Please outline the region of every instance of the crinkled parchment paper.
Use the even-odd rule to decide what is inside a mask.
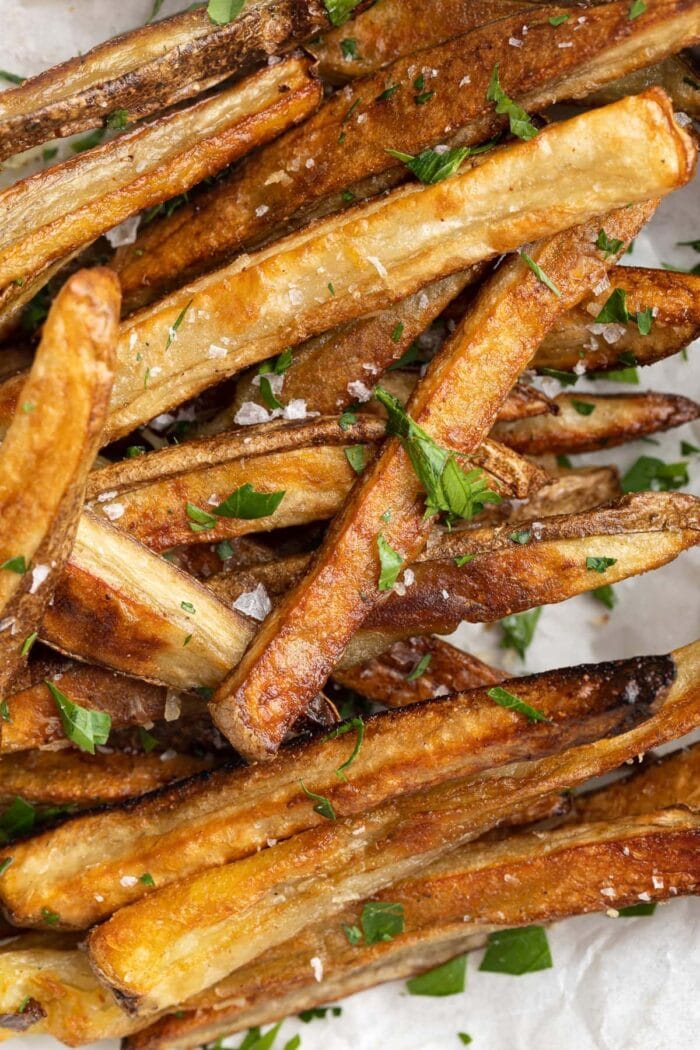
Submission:
[[[477,972],[480,952],[470,957],[465,994],[442,999],[410,998],[401,984],[380,987],[344,1002],[342,1017],[302,1024],[295,1019],[285,1022],[278,1041],[280,1047],[298,1030],[306,1050],[458,1050],[458,1030],[472,1034],[474,1050],[695,1050],[700,1044],[700,1006],[698,980],[700,969],[700,901],[678,900],[658,909],[653,917],[627,919],[587,916],[559,924],[549,932],[554,969],[521,977]],[[454,635],[459,644],[517,674],[583,662],[662,652],[689,642],[700,634],[700,550],[694,550],[658,572],[616,585],[619,603],[611,614],[587,595],[544,609],[525,664],[499,648],[499,628],[464,626]],[[0,67],[26,76],[86,49],[117,32],[145,22],[152,0],[75,0],[0,0]],[[640,266],[693,265],[699,257],[676,242],[700,237],[700,182],[667,199],[626,260]],[[642,370],[641,386],[700,398],[700,346],[694,347],[686,364],[679,358]],[[580,462],[616,463],[625,470],[642,453],[671,461],[681,459],[679,443],[682,438],[700,446],[700,422],[660,436],[658,447],[637,443],[618,450],[578,458]],[[48,1050],[52,1040],[37,1037],[14,1040],[9,1046]],[[700,496],[700,456],[690,462],[691,491]],[[581,382],[576,390],[631,390],[619,384]],[[165,2],[163,14],[187,5]],[[241,1037],[227,1041],[234,1047]]]

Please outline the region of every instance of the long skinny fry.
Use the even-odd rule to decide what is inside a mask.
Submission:
[[[553,756],[492,769],[474,777],[445,783],[356,816],[328,822],[247,858],[176,884],[121,910],[88,935],[88,951],[93,968],[127,1012],[144,1018],[208,987],[273,946],[296,936],[309,923],[322,921],[344,904],[368,897],[390,884],[415,874],[432,861],[498,825],[509,810],[552,791],[571,788],[697,726],[700,719],[699,667],[700,645],[696,643],[674,653],[675,680],[664,696],[650,706],[622,701],[628,712],[609,738],[592,731],[589,740]]]
[[[38,626],[71,547],[84,495],[85,481],[97,451],[112,384],[119,305],[118,283],[108,270],[79,271],[65,285],[51,311],[35,362],[21,393],[21,409],[16,414],[0,451],[0,685],[0,696],[4,696],[23,659],[25,640]]]
[[[504,91],[528,112],[538,112],[557,101],[581,97],[625,73],[659,60],[700,40],[700,14],[687,0],[649,0],[643,16],[630,21],[628,0],[616,0],[587,8],[585,19],[573,33],[569,25],[552,26],[548,18],[562,9],[542,5],[527,17],[528,33],[522,35],[523,13],[505,17],[415,56],[410,55],[333,96],[303,128],[279,138],[200,202],[199,212],[187,207],[151,229],[121,256],[118,267],[128,305],[144,305],[167,289],[230,258],[236,252],[269,237],[289,217],[298,225],[310,208],[323,213],[343,207],[343,190],[365,198],[406,179],[406,173],[386,151],[389,147],[412,155],[446,141],[469,146],[484,142],[508,125],[487,97],[490,78],[497,64]],[[413,86],[419,74],[424,77],[424,89]],[[511,46],[513,36],[521,39],[522,47]]]
[[[420,554],[430,530],[430,517],[424,514],[421,484],[411,464],[409,452],[398,438],[392,438],[358,481],[348,502],[334,521],[309,573],[267,620],[238,667],[218,691],[209,707],[216,725],[244,757],[260,759],[273,754],[298,714],[322,687],[351,638],[381,598],[378,535],[408,565]],[[469,455],[485,437],[500,406],[556,317],[580,300],[615,258],[603,259],[594,242],[598,219],[535,244],[529,266],[519,255],[502,266],[481,291],[459,328],[432,363],[408,403],[411,418],[438,444]],[[608,225],[619,233],[621,247],[654,211],[654,203],[625,209],[607,217]],[[329,595],[334,613],[328,617]]]
[[[133,121],[191,97],[234,74],[248,71],[252,65],[329,25],[328,14],[321,0],[252,0],[239,17],[225,25],[214,24],[204,9],[186,12],[116,37],[23,83],[20,87],[4,92],[0,101],[0,160],[45,141],[106,125],[110,114],[125,109]]]
[[[146,866],[158,888],[257,851],[269,840],[282,840],[313,826],[326,825],[300,787],[300,781],[329,799],[337,815],[361,814],[393,798],[534,754],[549,754],[567,739],[576,739],[592,718],[597,727],[620,714],[618,707],[631,682],[643,682],[645,703],[663,694],[675,674],[672,660],[660,657],[566,669],[517,680],[518,693],[554,721],[541,726],[521,721],[492,702],[485,688],[372,717],[365,724],[363,744],[342,782],[334,772],[353,750],[352,738],[342,736],[312,741],[283,749],[274,764],[223,770],[123,808],[78,817],[8,849],[14,860],[0,879],[0,898],[9,917],[18,925],[41,925],[42,908],[49,907],[66,927],[85,928],[149,892],[148,887],[124,877]],[[434,741],[432,749],[423,745],[427,739]]]

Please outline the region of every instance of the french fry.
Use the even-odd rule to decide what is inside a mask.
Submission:
[[[505,502],[485,509],[477,520],[477,524],[508,519],[511,524],[553,516],[581,513],[614,501],[622,495],[618,470],[613,467],[591,467],[575,470],[564,470],[535,492],[525,501]]]
[[[697,66],[692,60],[690,51],[687,56],[673,55],[656,65],[630,73],[592,93],[586,99],[586,104],[608,104],[612,101],[644,90],[653,85],[662,87],[672,99],[676,110],[684,112],[697,119],[700,115],[700,99],[696,85],[698,75]]]
[[[0,451],[0,564],[0,619],[0,693],[3,697],[24,658],[25,639],[38,627],[71,546],[84,493],[85,481],[97,451],[112,384],[119,305],[119,288],[113,275],[104,269],[76,273],[65,285],[49,315],[43,339],[34,364],[20,392],[21,409],[16,414]]]
[[[95,149],[17,182],[0,194],[0,288],[4,289],[0,302],[0,335],[13,316],[12,303],[19,298],[27,299],[26,279],[37,273],[49,276],[51,264],[68,257],[132,215],[185,192],[308,115],[320,103],[321,86],[307,75],[308,62],[292,57],[186,109],[182,109],[141,126]],[[36,280],[31,284],[31,295],[38,290]]]
[[[636,394],[586,394],[563,393],[555,398],[558,414],[534,417],[507,423],[496,423],[492,431],[494,437],[521,454],[536,455],[547,453],[579,453],[608,448],[693,421],[700,416],[700,405],[688,398],[676,395],[651,392]]]
[[[158,888],[256,852],[270,840],[280,840],[326,822],[311,806],[299,782],[328,798],[338,816],[358,815],[408,793],[534,754],[548,754],[572,737],[577,740],[592,718],[597,727],[620,715],[618,705],[630,682],[643,682],[645,703],[663,693],[674,677],[673,661],[660,657],[556,671],[517,680],[518,694],[554,720],[546,725],[524,724],[487,697],[487,687],[372,717],[366,720],[362,746],[343,782],[334,772],[353,752],[353,739],[346,735],[304,742],[282,749],[275,764],[221,770],[125,807],[78,817],[10,848],[13,861],[0,880],[0,899],[9,918],[17,925],[41,925],[42,908],[49,907],[64,927],[85,928],[147,893],[149,888],[122,877],[148,869]],[[434,740],[434,747],[424,748],[426,739]]]
[[[185,13],[119,36],[24,82],[17,88],[4,92],[0,105],[0,160],[50,139],[105,126],[110,114],[125,109],[133,121],[198,94],[233,74],[247,71],[253,64],[330,24],[323,4],[313,0],[253,0],[236,20],[224,25],[215,24],[202,9]]]
[[[582,362],[586,371],[602,371],[623,367],[633,359],[639,365],[651,364],[681,350],[700,335],[700,277],[661,270],[620,267],[611,272],[609,287],[584,300],[567,315],[555,324],[542,343],[534,359],[534,367],[571,371]],[[642,335],[635,321],[608,329],[609,342],[598,329],[595,320],[612,293],[618,289],[625,293],[628,310],[632,315],[650,308],[654,314],[651,332],[646,336]]]
[[[649,0],[644,17],[630,21],[628,0],[616,0],[587,8],[585,19],[573,34],[568,25],[552,26],[547,17],[561,9],[541,6],[534,15],[528,7],[528,35],[522,35],[523,13],[503,18],[421,53],[420,68],[424,70],[425,92],[414,87],[417,60],[412,54],[335,94],[304,127],[277,140],[199,202],[199,212],[187,207],[144,233],[134,246],[121,253],[117,265],[128,307],[143,305],[178,283],[216,265],[265,238],[289,218],[298,225],[311,207],[316,215],[343,207],[342,192],[349,188],[358,198],[373,195],[406,179],[406,173],[387,152],[388,147],[412,154],[446,141],[469,146],[484,142],[508,125],[486,96],[494,65],[498,65],[503,90],[529,112],[538,112],[557,101],[580,97],[630,71],[659,60],[700,40],[700,20],[697,10],[685,0]],[[523,39],[521,48],[509,44],[513,36]],[[418,107],[415,99],[426,93],[429,99]],[[389,98],[384,92],[398,84]]]
[[[159,1050],[172,1047],[189,1048],[226,1033],[278,1019],[394,977],[404,977],[483,944],[487,932],[464,924],[465,913],[500,926],[551,920],[548,901],[560,917],[598,908],[610,909],[633,899],[641,884],[648,899],[660,900],[681,888],[692,893],[697,816],[685,814],[686,824],[677,810],[635,821],[637,796],[625,795],[630,807],[620,806],[616,784],[596,792],[598,824],[529,836],[511,836],[502,843],[466,845],[428,867],[423,873],[400,884],[405,911],[405,930],[401,937],[372,946],[350,946],[341,927],[356,924],[362,908],[353,904],[321,927],[312,927],[293,941],[272,949],[130,1039],[127,1050]],[[8,975],[6,997],[0,1000],[0,1008],[10,1013],[26,994],[42,1002],[47,1017],[31,1028],[32,1033],[47,1032],[74,1046],[139,1028],[139,1021],[125,1016],[91,972],[83,953],[75,950],[70,939],[26,934],[0,951],[0,976]],[[648,770],[632,778],[643,798],[651,803],[659,796],[663,805],[687,805],[693,798],[693,753],[680,751],[667,760],[661,785],[647,784]],[[318,954],[325,960],[323,983],[315,982],[307,961]],[[392,887],[378,894],[380,900],[396,901]],[[658,884],[661,869],[673,874],[662,887]],[[614,897],[598,892],[613,885]],[[650,867],[657,876],[648,887]],[[614,856],[615,876],[607,866]]]
[[[573,819],[594,822],[647,813],[681,803],[695,810],[700,808],[700,781],[697,774],[700,769],[700,747],[697,743],[689,747],[680,749],[660,758],[652,756],[632,774],[601,789],[576,796],[573,801]]]
[[[59,751],[27,751],[17,754],[0,756],[0,802],[11,802],[17,795],[32,804],[73,805],[92,807],[101,803],[112,803],[136,797],[212,768],[217,764],[214,755],[201,757],[165,752],[148,754],[120,752],[110,748],[110,753],[99,752],[95,755],[86,755],[72,748]]]
[[[369,463],[385,434],[385,421],[360,415],[356,423],[343,429],[335,417],[304,422],[263,425],[175,446],[95,471],[90,478],[87,494],[90,508],[98,519],[110,519],[116,505],[120,513],[115,525],[156,551],[198,541],[209,543],[224,539],[330,518],[337,512],[357,477],[345,451],[360,444]],[[522,499],[543,483],[546,477],[539,468],[489,440],[474,455],[472,464],[486,470],[493,489]],[[193,531],[192,505],[207,511],[245,484],[261,492],[285,492],[275,512],[261,518],[210,516],[208,524]]]
[[[309,830],[247,858],[173,885],[121,910],[88,935],[88,952],[93,968],[128,1013],[144,1018],[208,987],[271,947],[296,936],[308,924],[321,922],[345,904],[371,896],[387,886],[418,873],[432,861],[493,828],[512,807],[557,790],[571,788],[695,727],[700,720],[700,645],[696,643],[674,653],[675,682],[650,706],[622,700],[626,710],[615,730],[609,723],[602,739],[589,722],[588,744],[582,724],[580,743],[550,757],[503,766],[466,779],[452,781],[380,806],[357,817],[346,817]]]
[[[378,534],[406,566],[416,559],[428,539],[431,516],[424,513],[421,484],[401,441],[395,437],[386,443],[379,456],[358,481],[348,502],[334,521],[309,572],[266,621],[238,667],[216,693],[209,707],[215,724],[244,757],[260,759],[272,755],[301,710],[321,688],[349,642],[381,597]],[[606,265],[594,243],[598,219],[535,244],[529,266],[518,256],[503,265],[485,285],[459,327],[429,368],[407,405],[412,419],[438,444],[470,455],[479,446],[492,424],[500,406],[555,318],[581,299],[587,288],[598,281]],[[621,210],[606,218],[609,226],[621,233],[620,247],[638,230],[655,207],[654,203]],[[329,597],[334,613],[328,617]]]

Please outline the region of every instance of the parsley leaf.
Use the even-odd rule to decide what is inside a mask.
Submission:
[[[139,740],[144,752],[147,754],[154,750],[158,745],[158,740],[146,730],[143,726],[138,726],[138,732]]]
[[[611,294],[594,320],[599,323],[619,323],[624,324],[628,322],[630,318],[626,302],[627,291],[617,287]]]
[[[412,670],[406,677],[407,681],[412,682],[418,680],[423,674],[426,671],[432,660],[433,654],[431,653],[425,653]]]
[[[574,399],[572,399],[571,404],[575,411],[582,416],[591,416],[597,407],[593,404]]]
[[[689,482],[687,467],[687,461],[667,464],[655,457],[641,456],[632,466],[623,477],[621,483],[623,492],[656,491],[670,491],[678,489]]]
[[[186,502],[186,514],[190,522],[190,529],[194,532],[198,533],[215,527],[217,523],[215,517],[208,512],[202,510],[192,503]]]
[[[624,242],[616,238],[609,238],[605,230],[600,228],[597,238],[594,245],[603,252],[606,258],[619,252],[623,246]]]
[[[32,648],[38,637],[38,632],[34,631],[27,636],[24,641],[21,650],[21,656],[23,657],[28,656]]]
[[[150,873],[146,872],[139,876],[139,882],[145,885],[153,887],[155,886],[155,881]]]
[[[514,929],[499,930],[489,935],[487,950],[479,967],[480,971],[498,972],[514,975],[521,975],[551,968],[553,964],[545,929],[535,925]]]
[[[629,9],[628,16],[629,20],[634,20],[644,13],[647,9],[647,4],[642,0],[633,0]]]
[[[339,26],[345,23],[349,19],[352,12],[359,4],[363,0],[324,0],[324,4],[330,21],[333,26]]]
[[[0,704],[0,717],[4,721],[11,723],[12,719],[9,708],[8,701],[4,699]]]
[[[403,565],[404,558],[390,546],[380,532],[377,536],[377,542],[380,565],[380,573],[378,583],[378,590],[383,591],[392,589],[396,582]]]
[[[571,17],[571,13],[566,13],[561,15],[553,16],[549,17],[548,21],[551,26],[556,27],[563,24]]]
[[[366,447],[363,445],[355,445],[344,449],[344,453],[352,469],[359,475],[364,471],[366,464]]]
[[[576,373],[567,372],[557,369],[545,367],[538,369],[540,374],[557,379],[563,386],[575,386],[579,378]]]
[[[468,1034],[463,1032],[458,1032],[458,1037],[463,1045],[470,1045],[473,1041],[472,1037]]]
[[[301,1012],[297,1015],[302,1022],[309,1023],[315,1019],[324,1019],[330,1011],[332,1017],[337,1017],[342,1015],[342,1008],[338,1006],[330,1006],[328,1007],[315,1007]]]
[[[59,690],[54,683],[45,678],[45,682],[58,708],[62,727],[66,737],[82,751],[95,755],[95,746],[106,744],[111,728],[111,718],[109,714],[82,707],[72,701]]]
[[[287,490],[280,490],[270,493],[257,492],[250,483],[246,483],[234,491],[223,501],[213,509],[213,514],[219,517],[233,518],[245,520],[254,520],[272,515],[277,510],[285,495]]]
[[[510,534],[509,539],[516,544],[525,545],[529,543],[532,536],[531,530],[527,529],[523,529]]]
[[[284,408],[283,403],[275,396],[270,380],[265,376],[260,377],[260,393],[262,400],[267,408],[271,410]]]
[[[291,347],[286,347],[274,361],[267,361],[262,363],[258,369],[258,374],[261,375],[272,373],[278,375],[284,374],[293,363],[293,352]]]
[[[25,556],[21,555],[16,557],[8,559],[4,563],[0,564],[0,570],[4,570],[13,572],[17,574],[22,575],[27,572],[27,565]]]
[[[152,23],[157,17],[163,5],[164,0],[154,0],[152,8],[151,13],[146,24]]]
[[[462,955],[406,982],[406,987],[410,995],[441,997],[456,994],[464,991],[466,980],[466,956]]]
[[[391,149],[385,150],[388,154],[401,161],[423,184],[432,185],[438,183],[456,172],[470,152],[469,147],[458,147],[439,152],[432,148],[427,148],[417,155],[413,155]]]
[[[614,608],[617,602],[617,598],[613,588],[611,585],[603,585],[591,591],[592,597],[610,610]]]
[[[105,118],[105,127],[115,130],[124,130],[127,126],[129,122],[129,115],[127,109],[117,109],[112,112]]]
[[[42,920],[46,925],[53,926],[57,925],[60,921],[60,916],[56,913],[46,907],[42,907],[41,912]]]
[[[600,557],[590,556],[586,558],[586,570],[593,571],[602,574],[610,567],[616,563],[618,559],[607,557]]]
[[[512,134],[526,141],[537,135],[537,130],[526,112],[505,94],[500,84],[499,73],[499,64],[496,64],[493,69],[486,96],[488,101],[496,102],[496,114],[506,114],[509,118],[510,130]]]
[[[8,82],[16,85],[20,85],[24,82],[26,78],[10,72],[0,69],[0,78]]]
[[[642,336],[646,336],[650,334],[653,324],[653,313],[651,308],[647,308],[636,313],[636,321],[639,332]]]
[[[688,246],[692,248],[695,252],[700,253],[700,239],[691,240],[682,242],[676,242],[680,246]]]
[[[600,379],[617,382],[621,382],[635,385],[639,385],[640,380],[637,368],[633,366],[623,369],[612,370],[604,372],[595,372],[589,374],[589,378],[596,380]]]
[[[20,835],[26,834],[33,828],[36,818],[36,812],[35,807],[17,795],[8,808],[6,808],[0,817],[0,843],[6,843]]]
[[[329,820],[335,821],[337,818],[334,808],[330,800],[324,796],[316,794],[306,788],[303,781],[300,779],[299,783],[306,796],[316,803],[313,807],[315,812]]]
[[[680,445],[681,455],[689,455],[700,454],[700,448],[690,443],[685,441],[681,441]]]
[[[353,61],[358,60],[359,58],[358,44],[355,38],[349,37],[351,38],[345,38],[340,41],[340,49],[344,58]]]
[[[193,300],[190,300],[183,308],[172,325],[169,329],[165,349],[168,350],[176,337],[176,334],[182,323],[191,305]]]
[[[539,710],[521,700],[518,696],[499,686],[488,689],[487,696],[500,706],[507,709],[513,710],[526,716],[530,721],[551,723],[551,719],[546,716]]]
[[[104,138],[105,132],[105,128],[98,128],[82,138],[71,143],[71,150],[75,153],[81,153],[89,150],[100,144]]]
[[[641,902],[638,904],[632,905],[618,910],[619,916],[624,917],[648,916],[654,914],[657,907],[656,902]]]
[[[503,638],[501,642],[501,648],[513,648],[524,661],[525,653],[532,641],[539,618],[542,611],[540,607],[528,611],[507,616],[499,622],[503,633]]]
[[[561,292],[535,261],[525,252],[521,250],[520,254],[521,258],[526,264],[535,274],[539,281],[543,284],[559,298],[561,297]]]
[[[404,932],[404,909],[401,903],[378,902],[368,901],[363,907],[360,921],[366,944],[371,945],[377,943],[391,941],[397,936]]]
[[[211,21],[219,25],[226,25],[236,18],[242,10],[245,4],[246,0],[209,0],[207,8],[207,12]]]
[[[358,420],[358,416],[355,412],[348,409],[342,413],[338,420],[338,424],[341,430],[345,432],[352,426],[356,424]]]
[[[391,338],[392,342],[396,343],[400,343],[404,330],[404,324],[398,321],[391,333]]]
[[[348,759],[344,762],[335,770],[335,774],[342,780],[347,782],[347,778],[344,771],[351,766],[358,756],[361,750],[364,739],[365,729],[365,724],[361,717],[357,716],[331,730],[323,739],[325,741],[331,740],[355,730],[357,734],[355,745]]]
[[[10,856],[0,859],[0,877],[4,874],[12,863],[14,858]]]

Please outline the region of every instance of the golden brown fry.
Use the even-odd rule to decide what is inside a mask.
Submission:
[[[406,172],[387,152],[388,147],[412,154],[447,140],[470,146],[484,142],[508,124],[486,97],[494,66],[498,63],[503,90],[530,112],[538,112],[557,101],[580,97],[623,74],[663,58],[700,39],[700,15],[690,0],[649,0],[644,17],[630,21],[628,0],[616,0],[587,8],[586,19],[574,34],[566,23],[556,28],[549,24],[547,7],[527,18],[528,34],[522,36],[523,14],[503,18],[422,53],[419,68],[424,70],[425,89],[416,89],[416,58],[409,56],[334,95],[304,127],[277,140],[199,202],[199,212],[186,206],[166,221],[152,226],[119,260],[118,267],[128,305],[143,305],[187,278],[218,265],[243,247],[258,243],[291,217],[297,226],[309,208],[325,212],[343,207],[343,192],[349,188],[363,198],[406,179]],[[522,37],[522,47],[510,46],[512,36]],[[383,92],[396,84],[400,87],[388,99]],[[417,108],[416,98],[430,96]]]
[[[10,309],[17,298],[25,301],[38,291],[37,280],[27,287],[28,278],[39,273],[39,285],[51,275],[51,265],[69,256],[134,214],[186,191],[206,177],[214,175],[252,149],[270,140],[283,130],[305,118],[318,105],[322,93],[320,85],[309,77],[305,60],[293,58],[272,67],[212,97],[141,126],[100,147],[15,183],[0,194],[0,288],[6,289],[1,296],[0,334],[17,311]]]
[[[0,104],[0,160],[42,142],[105,125],[111,113],[125,109],[133,121],[199,93],[231,75],[248,71],[252,65],[329,25],[325,8],[319,0],[257,0],[248,4],[240,17],[225,25],[215,25],[203,9],[184,13],[113,38],[82,56],[70,60],[24,82],[20,87],[4,92]]]
[[[610,710],[604,729],[598,716],[579,725],[579,743],[551,757],[503,766],[466,779],[452,781],[385,804],[359,816],[330,821],[244,859],[173,885],[118,912],[88,935],[88,952],[94,969],[127,1012],[143,1018],[197,993],[277,944],[296,936],[305,926],[328,919],[341,905],[369,897],[388,885],[418,873],[432,861],[495,827],[512,807],[557,790],[571,788],[697,726],[700,721],[700,642],[673,653],[674,683],[649,705],[623,700],[617,716]],[[522,724],[525,716],[512,711],[513,720]]]
[[[426,49],[507,16],[529,17],[536,5],[523,0],[443,0],[437,5],[427,6],[419,0],[385,0],[358,16],[353,23],[351,35],[356,42],[356,55],[345,55],[340,42],[348,36],[348,29],[341,27],[324,34],[318,42],[310,41],[306,48],[317,58],[319,75],[332,82],[340,83],[370,74],[401,57]]]
[[[642,814],[682,803],[692,809],[700,809],[700,743],[686,748],[681,748],[661,758],[652,757],[630,775],[605,787],[574,798],[573,820],[600,821]]]
[[[0,695],[4,695],[23,658],[22,649],[26,638],[37,629],[71,546],[84,493],[85,480],[96,455],[111,390],[119,308],[119,289],[114,276],[106,270],[80,271],[66,283],[50,313],[35,363],[19,394],[21,409],[17,412],[0,451],[0,619]]]
[[[570,371],[582,362],[587,371],[602,371],[629,366],[631,359],[640,365],[651,364],[679,351],[700,335],[700,277],[661,270],[620,267],[612,271],[608,288],[583,301],[555,325],[545,338],[534,359],[534,367]],[[624,291],[629,312],[633,314],[648,309],[655,311],[651,332],[643,337],[633,319],[627,326],[614,326],[608,332],[613,341],[608,343],[594,320],[616,288]]]
[[[495,522],[506,519],[512,524],[530,520],[534,521],[546,517],[581,513],[614,501],[622,495],[618,471],[613,467],[591,467],[575,470],[564,470],[535,492],[525,501],[507,502],[486,508],[476,521],[477,527],[484,522]]]
[[[217,691],[210,705],[213,721],[244,757],[260,759],[273,754],[297,716],[325,682],[349,642],[381,598],[379,537],[410,566],[427,542],[431,520],[424,512],[424,493],[406,449],[398,438],[392,438],[358,481],[351,496],[329,530],[309,572],[266,621],[236,670]],[[529,267],[519,255],[501,266],[481,291],[459,327],[429,368],[407,405],[412,418],[439,445],[472,454],[489,431],[500,406],[556,317],[580,300],[590,286],[596,284],[613,256],[605,263],[594,243],[598,219],[534,244]],[[653,203],[625,209],[607,216],[608,225],[620,234],[620,247],[636,233],[656,207]],[[543,272],[555,290],[540,279]],[[382,523],[388,509],[391,519]]]
[[[597,395],[582,393],[561,393],[555,400],[559,414],[529,418],[507,423],[497,423],[492,431],[494,437],[522,455],[539,455],[547,453],[581,453],[612,447],[644,436],[673,428],[700,417],[700,404],[679,395],[655,393]]]
[[[18,796],[33,804],[93,806],[105,802],[113,803],[138,796],[212,768],[217,763],[213,755],[198,758],[192,755],[166,752],[149,754],[120,752],[110,748],[108,752],[100,751],[94,756],[71,749],[52,751],[29,751],[0,757],[0,802],[10,802]]]
[[[518,693],[553,719],[552,724],[536,725],[517,719],[487,697],[485,688],[375,716],[366,721],[363,744],[343,783],[335,772],[354,750],[353,734],[301,743],[283,749],[274,764],[221,770],[124,808],[82,816],[12,847],[13,861],[0,880],[0,897],[9,917],[19,925],[40,925],[43,906],[58,913],[64,926],[86,927],[145,894],[147,887],[123,885],[122,876],[148,869],[159,887],[256,852],[270,839],[281,840],[310,827],[326,824],[300,788],[300,781],[329,798],[337,815],[360,814],[400,795],[534,754],[547,754],[581,732],[588,719],[606,720],[633,681],[644,683],[646,702],[662,692],[674,677],[673,663],[663,656],[564,670],[517,680]],[[425,749],[426,739],[434,740],[434,747]]]
[[[687,53],[687,57],[680,55],[673,55],[660,63],[628,74],[587,96],[585,104],[607,104],[615,100],[644,90],[653,85],[662,87],[671,98],[677,111],[685,112],[697,119],[700,115],[700,92],[697,86],[698,68]]]
[[[462,651],[435,636],[422,636],[397,642],[381,655],[365,663],[335,670],[333,678],[336,684],[352,690],[366,699],[392,707],[401,707],[442,695],[496,684],[506,677],[504,673],[491,667],[471,654]],[[418,677],[411,677],[422,668]]]

